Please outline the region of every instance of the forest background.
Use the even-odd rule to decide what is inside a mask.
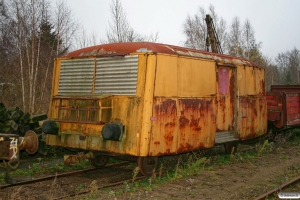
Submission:
[[[77,21],[75,15],[65,1],[59,0],[54,3],[49,0],[0,0],[0,99],[7,107],[18,106],[23,110],[32,114],[41,113],[46,113],[49,105],[52,83],[53,63],[54,59],[66,53],[80,48],[107,43],[146,41],[164,43],[159,38],[159,32],[144,35],[139,33],[130,25],[120,0],[110,0],[110,18],[105,37],[99,38],[95,32],[87,33],[83,25]],[[255,28],[248,19],[241,21],[239,17],[235,17],[229,22],[217,14],[214,6],[210,5],[207,9],[199,6],[198,12],[192,15],[188,15],[182,21],[182,28],[185,38],[183,46],[201,50],[205,50],[207,33],[205,18],[206,14],[211,14],[224,54],[246,58],[260,65],[265,68],[267,91],[271,85],[280,84],[300,84],[300,53],[296,46],[282,53],[279,48],[276,58],[272,58],[262,53],[261,48],[263,42],[255,38]]]

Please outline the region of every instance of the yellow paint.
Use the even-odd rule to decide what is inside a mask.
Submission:
[[[215,62],[205,60],[190,58],[182,57],[178,57],[178,74],[177,72],[178,80],[178,96],[183,97],[197,97],[215,95],[216,87],[216,81]]]
[[[147,59],[147,67],[146,74],[147,74],[145,82],[144,90],[144,94],[142,99],[143,103],[143,108],[141,118],[142,116],[142,123],[140,136],[139,155],[142,156],[147,156],[149,152],[149,144],[151,136],[150,134],[151,132],[151,123],[150,119],[152,116],[153,97],[154,89],[155,71],[156,67],[157,59],[156,55],[149,55]]]
[[[154,95],[157,96],[162,96],[171,97],[178,96],[177,90],[178,74],[177,70],[178,66],[178,58],[177,56],[163,55],[159,55],[157,59],[157,65],[155,81],[155,90]]]

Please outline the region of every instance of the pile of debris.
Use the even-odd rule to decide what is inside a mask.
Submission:
[[[36,134],[41,134],[42,132],[39,122],[44,120],[48,118],[46,114],[38,115],[31,116],[28,112],[24,112],[18,107],[13,107],[6,109],[3,103],[1,101],[0,104],[0,133],[15,134],[22,136],[29,130],[33,130]]]
[[[42,121],[47,119],[47,115],[46,114],[34,115],[31,116],[28,112],[24,112],[18,107],[5,108],[4,104],[0,101],[0,133],[3,134],[16,134],[22,137],[24,136],[26,132],[30,130],[34,131],[37,135],[39,140],[39,145],[38,152],[42,154],[46,154],[45,149],[45,134],[42,133],[41,123]]]

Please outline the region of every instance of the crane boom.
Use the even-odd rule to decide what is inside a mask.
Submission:
[[[211,46],[211,51],[215,53],[218,53],[223,54],[223,53],[219,39],[217,34],[215,28],[212,17],[208,14],[207,14],[205,19],[207,27],[207,32],[206,45],[207,49],[205,50],[209,51],[209,46]]]

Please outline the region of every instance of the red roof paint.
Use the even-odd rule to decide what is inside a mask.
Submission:
[[[94,56],[120,55],[125,55],[136,52],[141,49],[145,49],[152,52],[156,53],[160,53],[178,55],[182,55],[194,57],[198,57],[193,55],[193,53],[197,53],[208,56],[213,57],[218,57],[222,59],[233,60],[240,60],[246,62],[251,63],[252,66],[258,66],[258,65],[250,61],[243,58],[236,57],[227,55],[214,53],[205,51],[182,47],[164,44],[147,42],[126,42],[124,43],[117,43],[105,44],[94,46],[89,47],[77,50],[66,54],[61,57],[66,58],[76,58]]]

